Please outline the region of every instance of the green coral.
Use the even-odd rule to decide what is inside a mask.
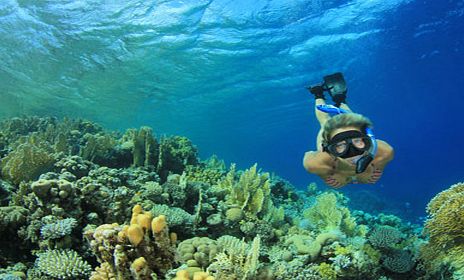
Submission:
[[[323,247],[329,243],[336,241],[341,239],[341,236],[339,232],[334,231],[332,232],[326,232],[320,234],[314,239],[307,235],[303,234],[299,234],[293,235],[286,239],[285,244],[288,245],[293,245],[290,248],[294,249],[297,254],[309,255],[311,261],[315,261],[319,256]]]
[[[421,257],[430,273],[437,274],[442,270],[452,270],[454,275],[449,279],[461,279],[460,276],[464,274],[464,257],[462,253],[464,250],[464,183],[458,183],[453,185],[448,189],[436,195],[428,204],[427,209],[429,216],[425,224],[424,232],[429,235],[429,242],[422,247],[421,252]]]
[[[177,250],[183,262],[184,262],[190,267],[200,267],[204,269],[210,265],[213,262],[216,255],[219,251],[221,251],[216,241],[206,237],[196,237],[184,240],[178,245]]]
[[[219,238],[217,242],[218,246],[226,249],[222,252],[218,253],[215,258],[217,260],[211,264],[208,269],[215,278],[216,279],[230,280],[237,279],[249,280],[257,278],[258,271],[260,267],[260,262],[259,260],[261,244],[261,239],[258,234],[253,240],[251,245],[246,244],[245,242],[230,236],[226,236]]]
[[[315,204],[304,211],[304,216],[310,223],[313,228],[318,230],[321,232],[339,229],[349,235],[356,235],[356,224],[354,218],[351,217],[349,209],[337,204],[337,198],[335,194],[330,192],[326,192],[317,196]]]
[[[3,177],[12,181],[13,183],[18,184],[22,181],[28,181],[36,179],[41,174],[50,171],[56,161],[53,148],[48,143],[44,141],[36,134],[33,134],[27,137],[24,137],[17,141],[16,147],[6,157],[2,159],[1,166]]]
[[[135,129],[128,129],[120,140],[122,149],[131,150],[132,156],[132,166],[151,167],[149,166],[155,167],[158,165],[159,149],[159,144],[154,136],[151,128],[146,126],[142,126],[139,130]]]
[[[177,226],[181,226],[185,227],[189,225],[192,225],[194,221],[194,215],[192,215],[187,212],[181,208],[174,207],[170,207],[166,205],[161,204],[157,204],[155,205],[154,205],[151,211],[155,217],[161,215],[165,215],[167,218],[168,224],[173,227]]]
[[[405,273],[409,271],[414,267],[415,263],[412,258],[412,256],[408,251],[402,250],[393,250],[393,251],[387,254],[384,259],[382,265],[387,269],[393,272],[398,273]]]
[[[336,280],[337,278],[337,274],[333,267],[330,264],[323,262],[322,263],[318,265],[317,270],[319,274],[323,279],[328,280]]]
[[[201,182],[206,183],[210,185],[214,185],[216,184],[222,179],[223,175],[223,171],[216,169],[209,168],[205,168],[200,166],[194,166],[190,165],[186,167],[187,180],[190,182]]]
[[[187,165],[198,165],[198,160],[197,156],[198,152],[197,149],[188,138],[179,136],[171,136],[173,137],[161,138],[159,146],[159,153],[158,162],[156,170],[160,176],[163,181],[167,179],[169,173],[182,174],[184,171]]]
[[[402,237],[401,232],[397,229],[393,227],[389,226],[377,226],[371,233],[369,237],[369,240],[371,244],[375,247],[380,248],[384,248],[386,249],[394,247],[401,239]]]
[[[78,255],[75,251],[71,250],[48,250],[39,254],[35,264],[39,271],[45,275],[59,279],[88,279],[87,276],[89,276],[91,270],[91,266]]]
[[[271,194],[269,178],[269,173],[259,174],[257,171],[257,163],[250,168],[243,172],[236,183],[234,179],[235,169],[234,165],[223,180],[219,185],[224,188],[225,188],[230,192],[227,196],[227,204],[241,208],[245,213],[251,217],[257,217],[259,213],[261,217],[269,212],[273,207],[270,195]]]
[[[60,220],[52,223],[48,223],[42,226],[40,230],[41,237],[44,239],[58,239],[65,236],[70,234],[72,231],[77,225],[77,223],[76,219],[72,218],[65,218],[67,219]]]
[[[26,223],[27,219],[27,216],[29,212],[28,210],[22,207],[18,206],[8,206],[4,207],[0,207],[0,233],[4,230],[11,229],[15,229],[22,225]]]
[[[115,138],[108,134],[104,133],[96,134],[92,134],[88,133],[83,136],[83,140],[85,144],[81,146],[80,152],[80,156],[85,160],[87,160],[98,163],[104,163],[114,148],[116,144]]]

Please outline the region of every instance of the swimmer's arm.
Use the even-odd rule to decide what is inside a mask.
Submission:
[[[325,152],[315,151],[310,151],[305,153],[303,160],[303,165],[306,170],[310,173],[315,174],[319,176],[324,176],[328,174],[333,171],[334,165],[335,160],[329,154]]]
[[[381,140],[377,140],[377,152],[375,157],[372,163],[375,167],[380,169],[383,170],[388,163],[394,158],[394,151],[392,147],[387,143],[386,142]]]

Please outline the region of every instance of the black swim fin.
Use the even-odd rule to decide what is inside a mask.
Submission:
[[[345,80],[342,73],[338,72],[330,75],[324,76],[324,85],[326,90],[328,90],[335,104],[335,106],[339,107],[341,103],[346,103],[346,98],[347,88]]]

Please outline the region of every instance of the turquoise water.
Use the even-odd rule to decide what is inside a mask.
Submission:
[[[300,168],[303,152],[314,148],[314,139],[318,129],[312,111],[313,102],[302,86],[320,81],[323,75],[337,71],[345,72],[349,88],[348,102],[354,110],[367,115],[373,120],[378,137],[391,143],[396,150],[396,158],[377,188],[395,200],[416,205],[417,216],[434,193],[462,179],[462,171],[452,146],[459,142],[449,134],[448,123],[462,119],[459,113],[463,54],[462,45],[462,1],[441,2],[395,1],[297,1],[291,4],[285,1],[162,1],[150,3],[110,1],[77,2],[73,1],[3,1],[0,7],[1,14],[0,73],[1,87],[0,116],[6,117],[24,114],[82,117],[96,121],[111,129],[122,129],[147,125],[154,127],[156,134],[178,134],[190,137],[204,156],[215,154],[244,168],[258,162],[264,169],[275,172],[302,187],[317,179]],[[436,142],[444,145],[437,149]]]
[[[423,223],[426,205],[436,194],[463,180],[461,140],[464,136],[462,110],[464,79],[464,1],[364,0],[342,1],[303,0],[293,1],[219,1],[23,1],[5,0],[0,3],[0,120],[21,116],[86,118],[110,130],[124,131],[128,128],[152,127],[155,136],[180,135],[188,137],[197,148],[202,160],[214,154],[229,164],[236,163],[238,169],[248,169],[256,163],[263,172],[275,173],[302,191],[314,181],[322,189],[326,188],[321,180],[302,169],[302,158],[306,151],[315,149],[315,140],[319,127],[314,115],[314,100],[304,87],[320,82],[324,75],[339,71],[344,72],[348,85],[348,103],[353,110],[369,117],[373,121],[375,136],[393,145],[395,156],[380,181],[373,185],[349,186],[340,191],[351,198],[351,207],[368,211],[391,213],[411,221]]]

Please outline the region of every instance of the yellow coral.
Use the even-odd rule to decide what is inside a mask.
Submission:
[[[135,260],[134,261],[131,265],[131,267],[135,272],[139,272],[147,266],[147,262],[144,257],[140,257]]]
[[[91,275],[90,280],[116,280],[116,276],[111,266],[108,262],[105,262],[100,265],[100,266],[95,268],[95,272],[94,270]]]
[[[256,164],[242,173],[237,183],[234,179],[235,177],[235,167],[233,164],[230,170],[224,179],[218,183],[219,187],[228,191],[227,200],[227,204],[234,207],[242,209],[249,216],[259,216],[261,218],[271,211],[274,207],[271,200],[270,189],[269,173],[264,173],[260,174],[257,170],[257,166]]]
[[[363,246],[363,250],[367,256],[371,259],[373,263],[377,264],[380,262],[381,256],[382,255],[379,251],[375,249],[369,244],[364,244]]]
[[[348,208],[338,205],[337,201],[337,197],[334,193],[326,192],[317,196],[315,204],[304,211],[304,217],[309,220],[314,227],[322,232],[334,230],[338,229],[351,236],[355,234],[356,225],[355,221],[351,216]]]
[[[132,213],[134,214],[138,214],[142,213],[143,209],[142,209],[141,205],[137,204],[132,208]]]
[[[179,270],[178,272],[177,270],[176,277],[172,280],[190,280],[188,271],[184,270]]]
[[[178,238],[176,233],[175,232],[171,232],[169,236],[170,236],[170,238],[171,244],[175,245],[177,242]]]
[[[429,235],[429,242],[421,248],[421,256],[429,272],[438,274],[441,269],[445,269],[451,267],[458,273],[464,273],[464,258],[462,254],[464,247],[464,183],[459,183],[452,186],[448,189],[436,195],[429,203],[426,210],[429,214],[429,218],[425,224],[424,232]],[[462,279],[457,275],[455,279]]]
[[[464,239],[464,183],[456,184],[447,190],[440,193],[431,200],[427,207],[430,218],[426,222],[425,227],[426,233],[430,234],[431,245],[440,248],[448,248],[454,245],[456,240],[457,241]]]
[[[151,216],[145,213],[143,214],[139,214],[137,217],[137,224],[141,226],[143,230],[150,230],[151,228],[151,223],[152,219]]]
[[[325,280],[336,280],[337,278],[337,274],[335,270],[333,269],[331,265],[324,262],[318,265],[317,270],[320,276]]]
[[[243,216],[243,212],[240,208],[236,208],[234,207],[235,208],[231,208],[226,211],[226,219],[233,222],[237,222],[241,220],[242,220]]]
[[[346,247],[342,246],[338,244],[337,244],[335,248],[334,253],[337,255],[349,255],[353,250],[352,246],[350,245]]]
[[[153,219],[151,225],[152,231],[154,235],[161,232],[167,225],[166,220],[166,216],[164,215],[159,215],[159,216]]]
[[[144,237],[144,233],[142,227],[139,226],[141,225],[135,224],[132,225],[131,224],[127,230],[127,235],[129,240],[132,245],[137,246],[140,244]]]

